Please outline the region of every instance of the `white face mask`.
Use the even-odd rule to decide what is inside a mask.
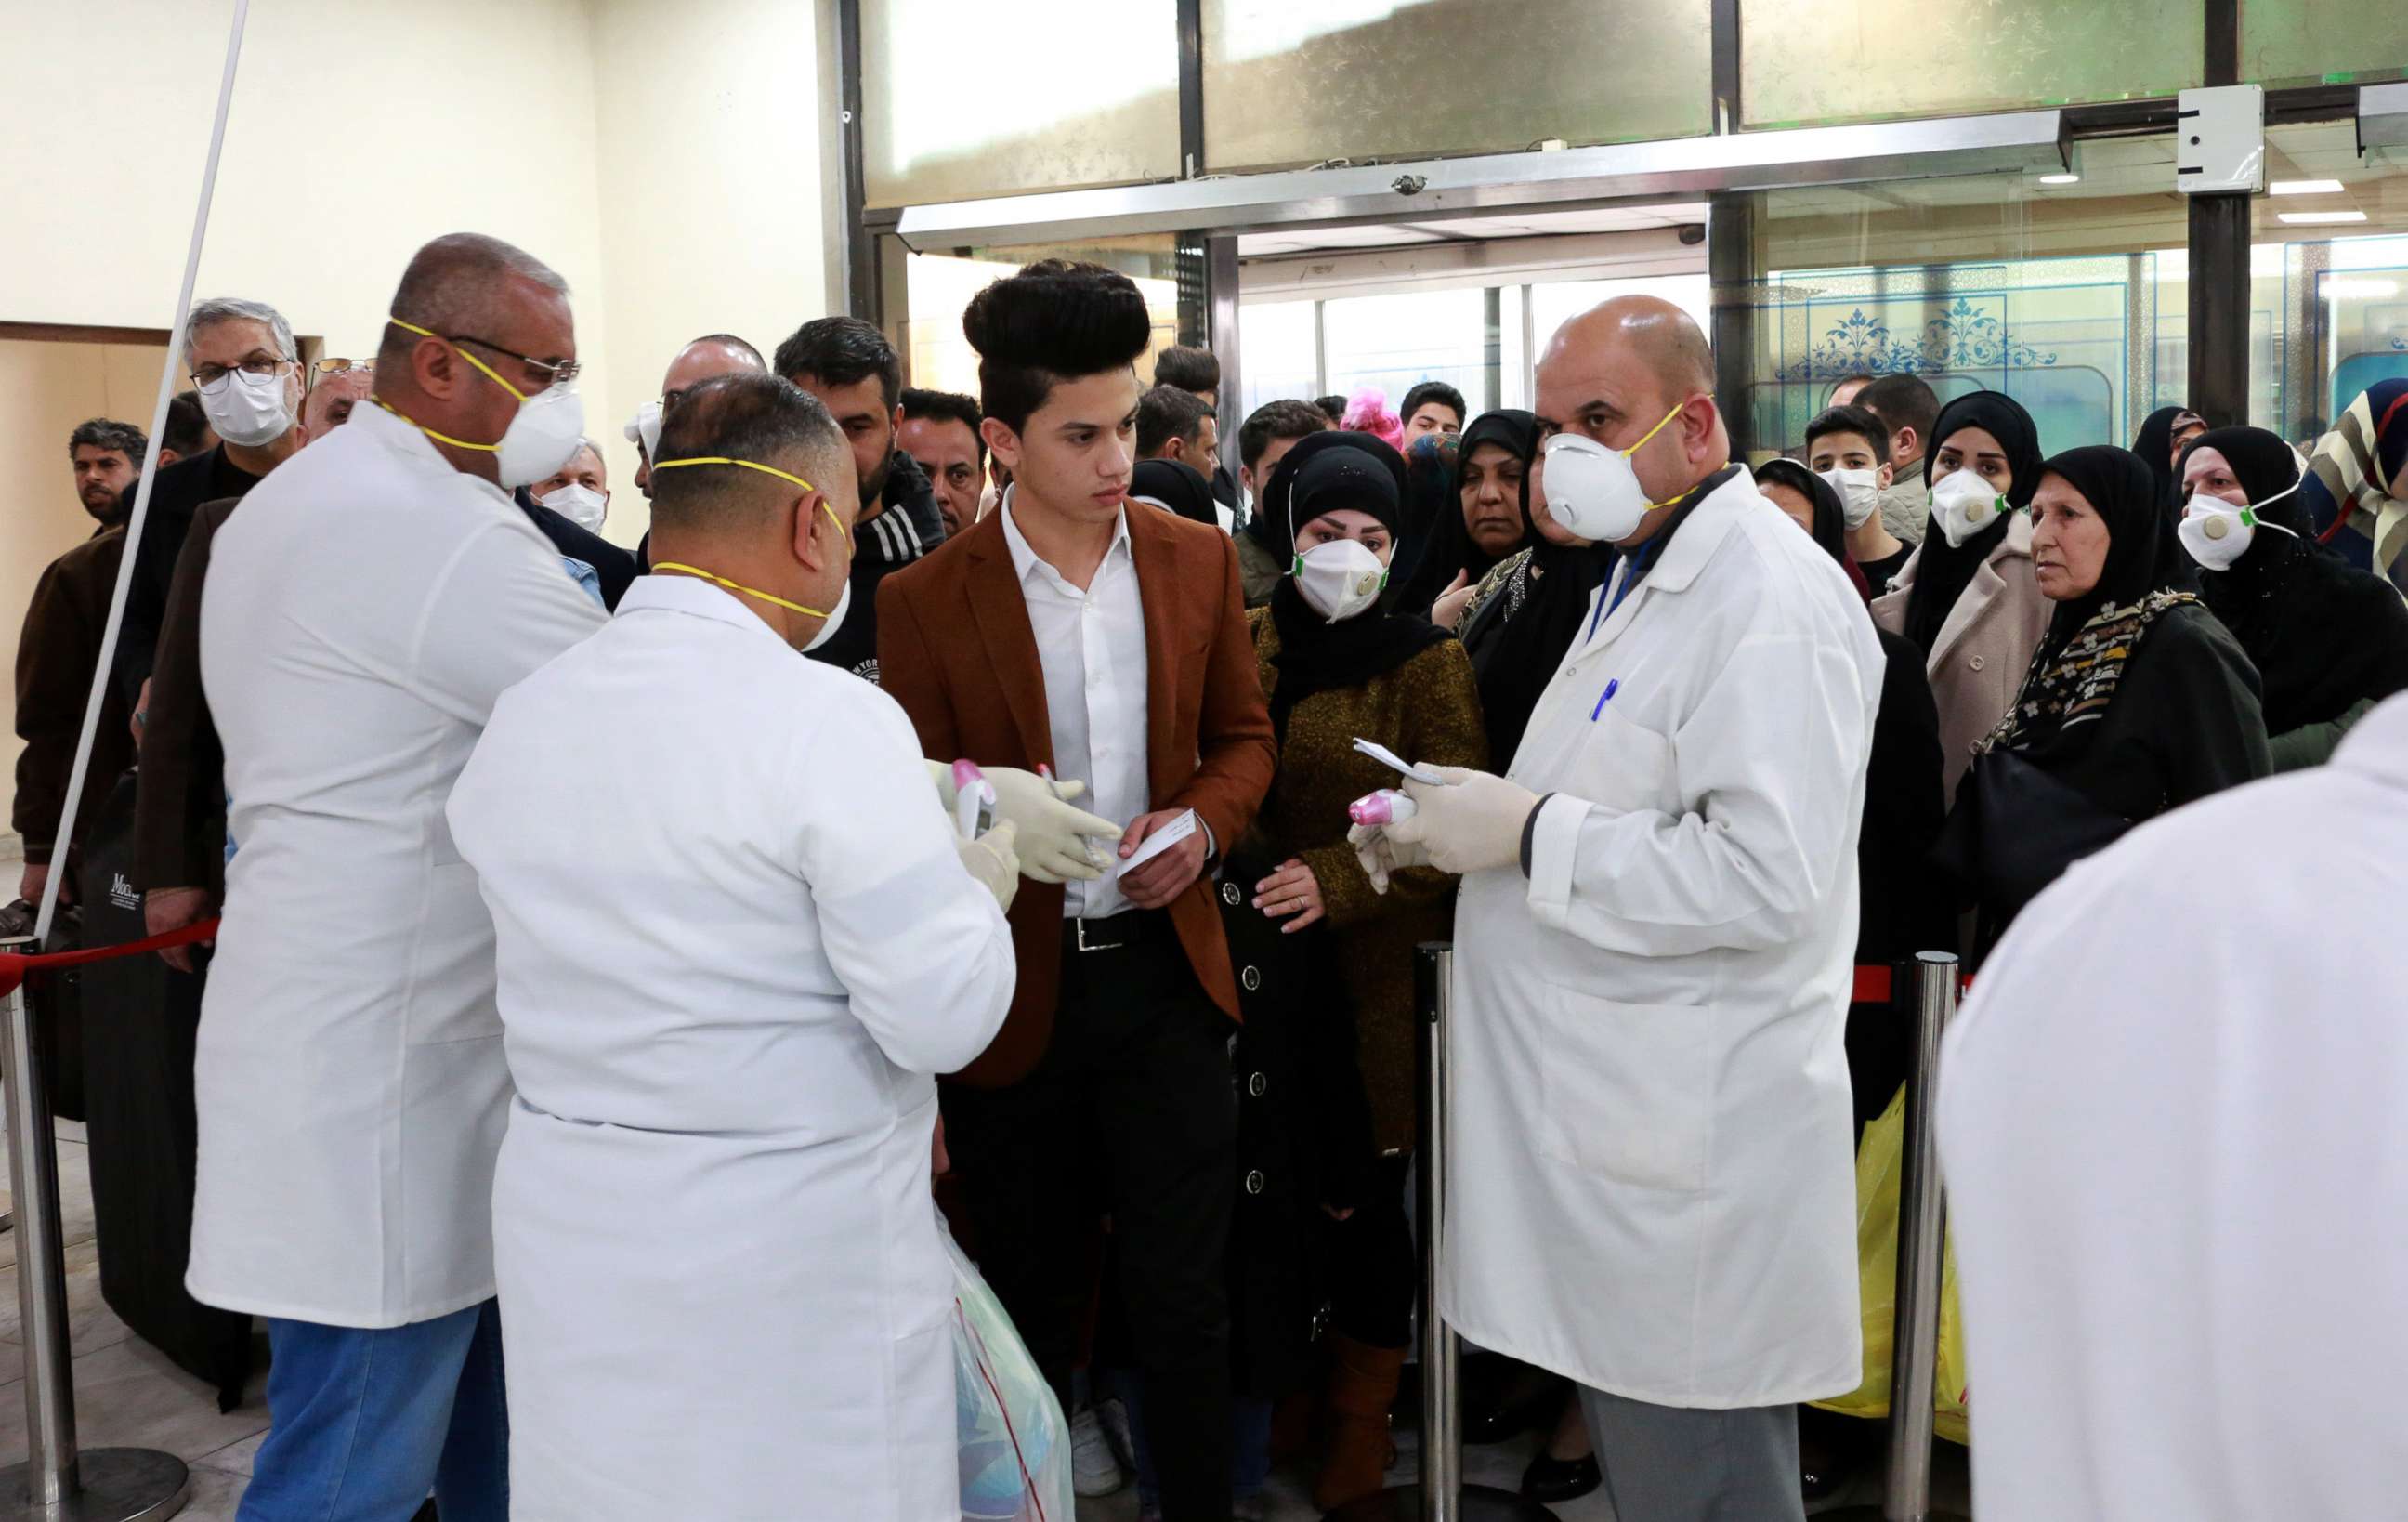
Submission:
[[[1842,502],[1845,527],[1852,531],[1862,526],[1878,511],[1880,492],[1877,470],[1836,467],[1823,473],[1823,478],[1832,486]]]
[[[508,490],[544,480],[558,471],[573,455],[583,438],[584,417],[581,399],[571,384],[555,384],[522,402],[495,450],[499,484]]]
[[[807,653],[823,646],[835,635],[842,624],[849,610],[852,589],[849,571],[838,598],[818,630],[802,649]]]
[[[1374,606],[1387,581],[1387,566],[1360,539],[1327,540],[1297,554],[1291,572],[1305,601],[1332,624],[1359,614]]]
[[[648,400],[640,405],[638,413],[623,429],[623,435],[628,441],[641,444],[648,460],[658,458],[658,441],[662,424],[662,407],[658,400]]]
[[[1968,467],[1947,475],[1935,485],[1931,494],[1931,516],[1952,549],[1986,529],[2012,510],[2003,495],[1987,480]]]
[[[227,442],[243,447],[263,447],[281,438],[294,427],[294,417],[283,374],[255,376],[236,368],[213,389],[201,392],[201,406],[213,429]]]
[[[539,504],[562,514],[590,532],[599,532],[606,519],[608,496],[580,483],[572,482],[537,499]]]
[[[2204,568],[2220,571],[2229,569],[2252,548],[2257,531],[2262,528],[2298,538],[2291,529],[2260,520],[2256,510],[2264,503],[2242,508],[2200,492],[2189,498],[2178,528],[2178,538],[2186,551]],[[2266,500],[2268,504],[2299,490],[2296,485]]]
[[[1628,450],[1615,450],[1576,433],[1557,432],[1544,445],[1544,486],[1547,512],[1570,534],[1595,543],[1617,543],[1636,533],[1649,510],[1667,505],[1650,501],[1629,459],[1680,413],[1678,406]]]

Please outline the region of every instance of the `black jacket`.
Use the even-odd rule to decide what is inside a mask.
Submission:
[[[929,481],[916,461],[898,451],[891,457],[889,472],[880,496],[881,510],[855,527],[850,601],[843,623],[825,643],[807,653],[811,659],[847,669],[876,684],[880,681],[877,653],[877,607],[879,583],[893,571],[918,560],[944,541],[944,527]]]
[[[555,510],[536,503],[526,487],[514,492],[514,500],[563,556],[580,561],[594,567],[600,583],[606,608],[614,611],[624,595],[641,571],[635,553],[613,544]]]
[[[113,668],[120,693],[130,712],[151,669],[174,572],[194,517],[202,504],[221,498],[242,496],[262,479],[229,462],[221,444],[201,454],[178,461],[157,471],[139,544]]]

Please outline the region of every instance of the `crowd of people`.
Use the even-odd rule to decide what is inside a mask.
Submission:
[[[1383,1487],[1423,1267],[1407,1202],[1416,1131],[1414,945],[1453,940],[1454,1201],[1442,1302],[1487,1362],[1474,1435],[1543,1429],[1524,1489],[1545,1500],[1605,1489],[1624,1522],[1778,1522],[1833,1477],[1798,1410],[1861,1379],[1855,1140],[1906,1077],[1905,1034],[1887,1006],[1851,1006],[1852,969],[1944,949],[2037,1004],[2075,891],[2102,897],[2108,848],[2156,818],[2278,771],[2396,777],[2408,608],[2386,574],[2408,459],[2408,384],[2376,387],[2308,457],[2271,432],[2161,409],[2133,443],[2044,451],[2033,418],[2004,391],[1941,396],[1914,374],[1850,378],[1777,458],[1735,455],[1704,333],[1672,305],[1624,296],[1567,322],[1538,359],[1534,407],[1473,413],[1452,386],[1264,403],[1221,448],[1218,363],[1200,348],[1159,352],[1137,286],[1102,266],[1047,260],[989,285],[964,312],[980,395],[912,388],[882,330],[848,317],[807,320],[770,353],[729,333],[695,338],[627,427],[651,529],[633,551],[606,539],[612,483],[586,430],[568,287],[526,251],[466,233],[429,242],[403,272],[373,359],[304,362],[285,318],[257,299],[197,303],[139,544],[127,543],[143,431],[95,418],[69,436],[75,490],[97,526],[42,576],[17,668],[22,895],[91,900],[99,822],[127,812],[126,876],[153,934],[222,918],[211,950],[172,950],[140,1081],[181,1142],[112,1154],[139,1185],[101,1201],[100,1247],[134,1328],[235,1400],[265,1318],[270,1415],[243,1519],[532,1518],[962,1516],[949,1228],[977,1263],[1066,1416],[1082,1494],[1137,1485],[1149,1519],[1260,1517],[1273,1462],[1309,1448],[1325,1508]],[[1961,1045],[1975,1067],[1947,1143],[1970,1181],[1966,1315],[2007,1371],[1978,1409],[2051,1399],[2045,1325],[2072,1313],[1998,1266],[2040,1248],[2001,1150],[2031,1116],[1980,1083],[2015,1061],[2009,993],[1983,992]],[[2082,1432],[2017,1412],[2000,1417],[2000,1518],[2093,1515],[2017,1467],[2028,1450],[2070,1467]],[[120,563],[133,579],[75,840],[56,833]],[[2096,981],[2130,974],[2090,941]]]

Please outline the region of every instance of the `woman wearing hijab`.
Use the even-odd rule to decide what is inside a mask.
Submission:
[[[1904,636],[1921,653],[1940,719],[1945,796],[1952,799],[1975,749],[2007,711],[2035,644],[2050,622],[2050,609],[2033,576],[2031,520],[2024,511],[2039,481],[2042,460],[2036,428],[2024,408],[2000,393],[1978,392],[1956,398],[1942,409],[1933,430],[1934,446],[1925,456],[1924,480],[1931,496],[1929,524],[1923,542],[1871,609],[1877,626]]]
[[[2408,379],[2380,381],[2358,396],[2313,452],[2310,476],[2301,487],[2321,541],[2342,554],[2346,563],[2398,582],[2400,552],[2408,545]]]
[[[2027,903],[2074,862],[2111,843],[2133,826],[2214,792],[2272,772],[2257,673],[2243,650],[2196,592],[2196,571],[2159,503],[2145,462],[2124,449],[2092,445],[2047,460],[2033,500],[2035,567],[2039,585],[2055,608],[2015,701],[1982,746],[1971,783],[1956,802],[1941,853],[1971,888],[1980,912],[1980,946],[1986,951]]]
[[[2198,564],[2203,599],[2240,643],[2259,674],[2264,718],[2276,772],[2324,764],[2347,729],[2377,702],[2408,687],[2408,606],[2389,582],[2349,566],[2316,543],[2295,452],[2274,433],[2253,427],[2231,427],[2197,435],[2183,452],[2179,478],[2188,502],[2177,531],[2180,543]]]
[[[2157,484],[2160,499],[2170,506],[2178,506],[2181,499],[2175,467],[2176,460],[2189,441],[2207,429],[2206,420],[2186,407],[2177,405],[2158,408],[2144,418],[2131,449],[2148,466]]]
[[[1382,612],[1378,605],[1402,510],[1405,467],[1397,451],[1369,434],[1329,432],[1300,440],[1273,471],[1260,511],[1291,567],[1266,608],[1250,615],[1279,753],[1279,768],[1255,826],[1280,868],[1254,884],[1254,904],[1293,929],[1326,921],[1356,1016],[1360,1067],[1381,1158],[1358,1207],[1332,1228],[1332,1425],[1315,1500],[1326,1510],[1379,1489],[1391,1454],[1385,1423],[1407,1346],[1419,1264],[1404,1213],[1405,1169],[1415,1130],[1413,945],[1450,934],[1452,877],[1425,868],[1394,874],[1385,894],[1376,893],[1347,839],[1350,802],[1397,783],[1396,774],[1353,747],[1358,736],[1429,764],[1486,767],[1488,754],[1471,667],[1459,642],[1422,617]]]
[[[1453,496],[1458,510],[1440,514],[1421,554],[1388,604],[1394,610],[1426,617],[1451,627],[1471,590],[1496,567],[1533,541],[1527,479],[1536,452],[1536,420],[1527,412],[1499,410],[1484,414],[1463,431],[1457,439]],[[1433,608],[1451,594],[1459,599],[1452,607]]]
[[[1228,510],[1214,500],[1210,481],[1193,467],[1178,461],[1154,459],[1138,462],[1134,468],[1127,497],[1171,512],[1177,516],[1227,532],[1231,525]]]

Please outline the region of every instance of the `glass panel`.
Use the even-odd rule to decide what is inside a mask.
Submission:
[[[1939,8],[1917,0],[1741,0],[1742,114],[1746,127],[1774,127],[2040,107],[2172,94],[2203,80],[2203,0],[1968,0]]]
[[[1389,409],[1395,410],[1412,386],[1426,379],[1448,382],[1470,400],[1486,396],[1490,362],[1484,293],[1477,288],[1343,298],[1322,302],[1326,379],[1328,392],[1352,399],[1360,389],[1374,386],[1384,392]]]
[[[1582,144],[1699,135],[1711,129],[1709,0],[1657,0],[1649,6],[1600,6],[1594,0],[1202,0],[1206,165],[1215,171],[1297,165],[1337,158],[1397,158],[1520,151],[1548,137]]]
[[[1853,374],[1918,373],[1944,398],[1978,388],[2005,391],[2031,410],[2048,452],[2100,441],[2128,442],[2148,410],[2181,398],[2186,380],[2187,208],[2172,187],[2170,137],[2085,144],[2079,183],[2046,187],[2025,176],[1990,176],[1769,193],[1758,199],[1756,267],[1769,272],[1747,294],[1755,310],[1756,355],[1750,398],[1758,456],[1796,446],[1837,382]]]
[[[1008,8],[966,5],[960,0],[872,0],[862,6],[865,173],[868,206],[885,207],[1174,178],[1179,172],[1176,0],[1016,0]]]
[[[1241,420],[1268,401],[1283,398],[1311,399],[1322,394],[1319,377],[1317,322],[1318,303],[1308,299],[1279,302],[1251,302],[1240,306]]]
[[[2242,79],[2277,85],[2287,83],[2379,81],[2408,77],[2408,8],[2394,1],[2369,5],[2360,0],[2241,0],[2240,67]]]
[[[2283,432],[2296,443],[2320,435],[2349,401],[2378,380],[2408,377],[2408,151],[2378,151],[2359,159],[2352,122],[2272,127],[2268,134],[2270,184],[2298,189],[2253,202],[2251,333],[2251,421]]]
[[[1140,377],[1152,374],[1153,354],[1176,343],[1177,291],[1172,238],[1167,234],[1081,246],[980,247],[947,255],[907,254],[904,309],[898,322],[890,309],[888,325],[904,358],[910,385],[979,395],[978,357],[962,333],[961,313],[976,292],[1037,259],[1056,258],[1102,264],[1131,277],[1144,294],[1154,324],[1148,351],[1136,366]]]

